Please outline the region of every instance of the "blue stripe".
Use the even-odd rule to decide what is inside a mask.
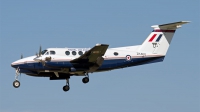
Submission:
[[[161,40],[162,34],[160,34],[156,41],[157,42],[159,42],[160,38]]]
[[[160,57],[156,57],[142,58],[133,58],[129,61],[128,61],[125,59],[120,59],[104,60],[104,63],[103,61],[102,66],[96,71],[106,70],[110,70],[115,69],[128,67],[140,65],[152,63],[159,62],[163,61],[164,57],[164,56]],[[36,73],[37,75],[37,70],[60,70],[60,68],[70,68],[74,66],[68,61],[64,62],[47,62],[46,65],[48,66],[43,66],[42,63],[37,63],[39,62],[26,64],[15,65],[12,67],[17,68],[24,69],[19,72],[23,73],[32,74]]]

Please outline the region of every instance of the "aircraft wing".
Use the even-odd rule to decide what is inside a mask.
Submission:
[[[109,45],[105,44],[98,44],[92,48],[88,51],[87,51],[81,56],[80,57],[70,61],[72,63],[94,63],[101,64],[102,62],[103,57],[102,59],[102,57],[105,53]]]

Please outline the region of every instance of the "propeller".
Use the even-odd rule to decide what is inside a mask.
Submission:
[[[41,55],[42,51],[42,47],[40,45],[39,52],[39,58]]]
[[[42,60],[42,55],[41,57],[42,53],[42,47],[40,45],[39,49],[39,53],[36,52],[36,56],[35,60],[41,62],[43,66],[45,66],[45,62],[46,61]]]
[[[42,51],[42,47],[40,45],[39,51],[39,55],[36,51],[36,56],[39,57],[41,57]]]
[[[41,62],[44,67],[46,63],[46,61],[50,61],[51,59],[51,57],[46,57],[46,58],[42,56],[42,47],[40,45],[39,52],[38,54],[36,51],[36,56],[38,56],[34,59],[37,61]],[[43,60],[43,58],[44,58],[44,59]]]
[[[21,59],[23,59],[23,54],[21,54]]]
[[[38,54],[37,51],[35,55],[38,57]]]

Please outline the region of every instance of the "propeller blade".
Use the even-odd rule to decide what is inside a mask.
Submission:
[[[23,59],[23,55],[21,53],[21,59]]]
[[[42,48],[40,45],[39,54],[39,58],[41,56]]]

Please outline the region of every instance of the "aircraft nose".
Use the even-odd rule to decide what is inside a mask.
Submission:
[[[29,57],[21,59],[20,59],[11,63],[11,67],[16,68],[21,67],[19,68],[24,68],[28,66],[26,66],[28,61],[32,61],[35,56],[31,56],[33,57]]]
[[[17,60],[19,61],[16,61],[12,63],[11,62],[11,67],[16,68],[20,65],[18,64],[21,64],[21,60]]]
[[[17,64],[18,63],[15,62],[11,63],[11,67],[16,68]]]
[[[14,65],[14,63],[11,63],[11,67],[15,66]]]

